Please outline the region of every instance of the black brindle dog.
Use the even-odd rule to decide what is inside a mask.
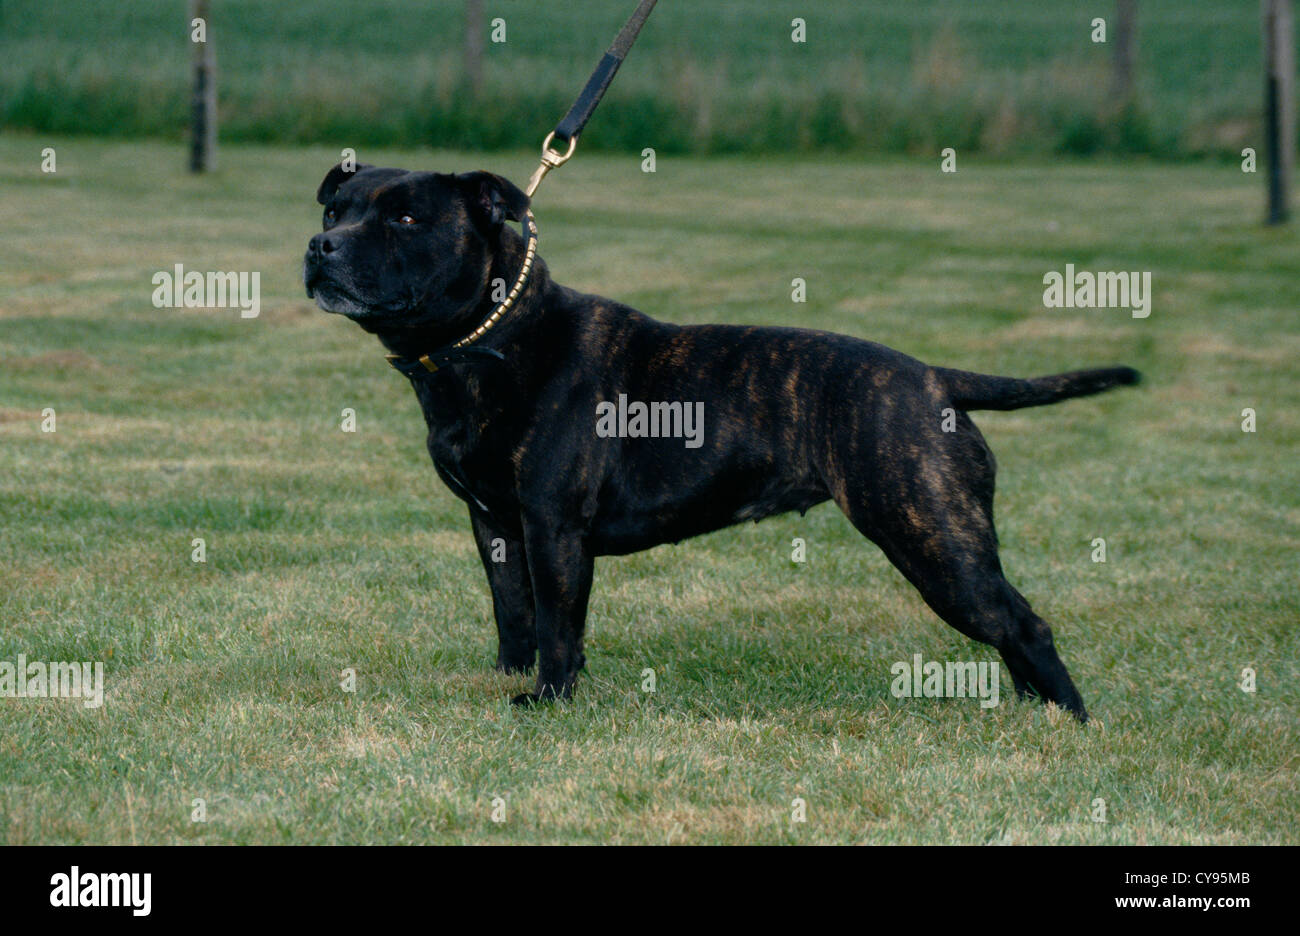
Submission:
[[[880,547],[940,617],[963,634],[998,648],[1021,695],[1036,694],[1087,720],[1084,704],[1054,647],[1050,628],[1002,575],[993,520],[995,460],[967,411],[1044,405],[1137,382],[1138,372],[1121,366],[1024,380],[933,367],[877,343],[806,329],[662,323],[624,305],[557,285],[538,258],[512,306],[467,344],[460,343],[489,319],[525,264],[527,240],[502,222],[525,219],[529,199],[510,182],[485,172],[451,175],[359,166],[351,173],[338,166],[327,174],[316,196],[325,207],[323,232],[312,237],[305,260],[304,284],[322,309],[346,316],[377,336],[412,383],[428,427],[427,446],[439,476],[466,503],[490,586],[499,636],[498,670],[525,671],[539,658],[535,692],[516,697],[516,703],[571,695],[583,658],[583,636],[595,556],[629,553],[832,499],[860,532]]]

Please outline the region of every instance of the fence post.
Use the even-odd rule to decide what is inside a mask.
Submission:
[[[188,34],[192,48],[192,81],[190,171],[196,173],[210,171],[216,169],[217,145],[217,103],[215,55],[210,31],[209,0],[190,0],[190,21]],[[203,21],[201,42],[194,41],[197,18]]]
[[[1266,179],[1268,198],[1267,220],[1269,224],[1281,224],[1289,219],[1296,144],[1295,52],[1294,21],[1291,0],[1262,0],[1265,60],[1265,121],[1267,170]]]

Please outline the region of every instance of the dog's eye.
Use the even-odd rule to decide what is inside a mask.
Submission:
[[[336,212],[332,209],[328,209],[324,215],[324,220],[326,224],[332,224],[336,219]]]
[[[403,214],[395,218],[395,223],[405,226],[413,225],[417,222],[414,217],[408,214]]]

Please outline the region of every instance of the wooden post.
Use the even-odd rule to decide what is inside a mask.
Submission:
[[[210,29],[209,0],[190,0],[190,17],[188,34],[192,49],[192,82],[190,171],[195,173],[215,170],[217,158],[217,102],[215,54]],[[197,30],[195,19],[202,19],[202,42],[193,41]]]
[[[1137,0],[1117,0],[1114,36],[1114,58],[1113,91],[1118,104],[1126,104],[1133,97],[1136,50],[1136,16]]]
[[[1262,0],[1265,60],[1265,121],[1268,201],[1267,218],[1269,224],[1282,224],[1289,218],[1296,145],[1295,49],[1294,22],[1291,0]]]
[[[484,70],[483,63],[485,43],[485,20],[483,0],[466,0],[465,7],[464,62],[466,81],[470,94],[476,99],[482,97],[484,81]]]

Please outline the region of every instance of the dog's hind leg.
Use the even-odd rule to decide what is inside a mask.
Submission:
[[[1055,650],[1051,629],[1005,579],[999,560],[993,519],[994,459],[973,424],[962,415],[957,432],[927,439],[874,463],[872,471],[861,476],[849,465],[840,473],[828,472],[832,495],[857,528],[878,545],[943,620],[968,637],[996,647],[1005,660],[1019,694],[1033,693],[1066,709],[1082,722],[1088,718],[1082,699]]]

